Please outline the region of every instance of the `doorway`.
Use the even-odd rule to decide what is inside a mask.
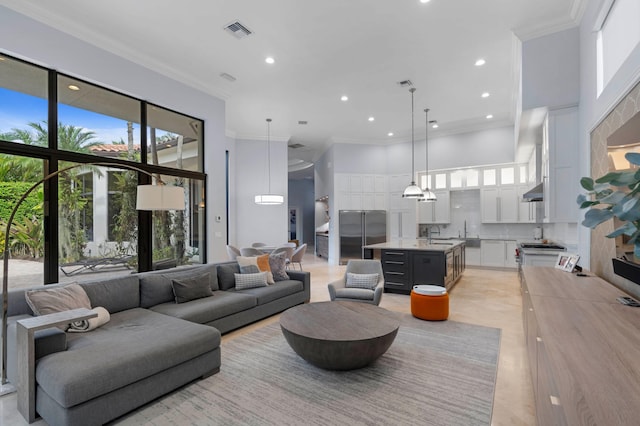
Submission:
[[[303,241],[303,235],[302,226],[303,218],[301,214],[301,208],[294,206],[289,208],[289,240],[294,240]]]

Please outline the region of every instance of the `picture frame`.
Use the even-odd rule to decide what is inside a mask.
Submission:
[[[569,261],[570,255],[566,253],[559,253],[557,259],[555,263],[555,268],[558,269],[565,270],[567,262]]]
[[[568,258],[563,269],[564,271],[569,272],[573,272],[574,269],[578,262],[580,258],[581,257],[577,254],[572,254],[568,255]]]

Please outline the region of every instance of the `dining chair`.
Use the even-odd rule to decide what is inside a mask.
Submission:
[[[285,257],[287,262],[290,262],[290,260],[293,254],[294,250],[294,248],[289,246],[284,245],[279,247],[278,247],[271,252],[271,254],[277,254],[282,252],[286,253]]]
[[[306,253],[307,245],[308,244],[304,243],[294,250],[294,251],[288,263],[287,264],[287,268],[291,265],[293,268],[293,264],[298,264],[300,269],[300,271],[302,271],[302,267],[301,263],[304,255]]]
[[[241,255],[241,253],[239,249],[234,246],[230,245],[227,245],[226,247],[229,259],[232,260],[236,260],[236,257]]]
[[[265,253],[256,248],[252,247],[249,247],[245,248],[241,248],[240,251],[242,256],[246,257],[259,256],[264,254]]]

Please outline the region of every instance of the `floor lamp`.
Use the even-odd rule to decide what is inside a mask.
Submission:
[[[15,215],[19,207],[32,191],[36,189],[39,185],[57,176],[62,173],[76,168],[90,166],[102,166],[122,168],[136,171],[153,177],[152,173],[131,165],[100,162],[92,162],[73,165],[51,173],[32,185],[21,197],[11,212],[6,226],[3,258],[2,311],[2,364],[0,388],[0,395],[15,392],[16,388],[7,381],[7,327],[8,305],[8,271],[10,230]],[[185,210],[185,193],[184,188],[180,187],[160,184],[156,185],[137,185],[136,210]]]

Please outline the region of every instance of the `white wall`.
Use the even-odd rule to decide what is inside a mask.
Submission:
[[[224,190],[225,180],[224,152],[227,148],[233,153],[234,147],[225,136],[225,106],[224,101],[110,53],[6,8],[0,5],[0,31],[1,49],[9,54],[115,90],[204,120],[205,124],[205,145],[204,150],[205,170],[208,174],[207,191],[208,204],[207,209],[207,254],[209,262],[226,259],[226,223]],[[223,218],[219,223],[214,220],[217,214]]]
[[[579,32],[578,28],[574,28],[526,41],[522,45],[522,110],[526,110],[540,107],[555,107],[575,105],[579,101],[580,91],[579,77],[580,69]]]
[[[267,141],[243,140],[236,140],[235,158],[231,161],[235,167],[234,174],[236,178],[236,185],[234,191],[236,213],[233,221],[236,238],[230,243],[240,248],[249,246],[254,242],[261,242],[271,245],[279,245],[288,241],[288,180],[287,143],[280,141],[271,141],[271,193],[284,195],[284,203],[280,205],[256,205],[254,199],[255,195],[268,193],[268,180]]]

